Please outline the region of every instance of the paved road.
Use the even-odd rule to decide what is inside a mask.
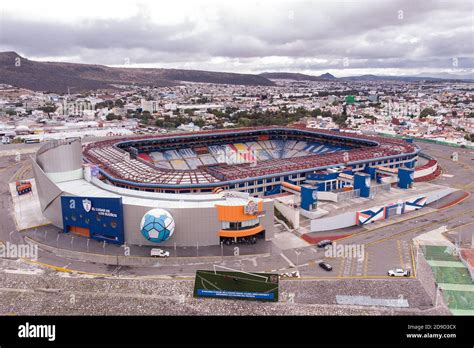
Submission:
[[[450,228],[467,225],[474,222],[474,199],[472,195],[460,204],[438,211],[432,211],[422,216],[406,215],[400,223],[384,225],[388,222],[371,224],[371,230],[361,229],[354,235],[338,242],[343,246],[353,245],[362,249],[367,257],[361,258],[328,258],[324,250],[319,250],[313,246],[297,249],[281,250],[272,243],[270,250],[271,255],[245,256],[236,261],[223,261],[218,258],[213,262],[206,261],[196,258],[192,260],[171,260],[165,265],[158,260],[153,267],[119,267],[75,261],[44,252],[40,253],[39,262],[67,269],[101,274],[153,276],[161,275],[192,276],[197,269],[210,269],[216,264],[247,271],[264,271],[283,272],[298,269],[303,277],[313,278],[330,277],[348,278],[357,277],[385,277],[387,270],[395,267],[413,268],[413,251],[411,245],[411,238],[444,225]],[[445,174],[433,182],[454,187],[470,192],[474,192],[474,150],[458,149],[433,144],[419,143],[420,147],[433,156],[438,158]],[[2,219],[0,235],[0,240],[11,240],[18,243],[22,236],[18,233],[9,234],[15,230],[11,214],[11,199],[8,193],[7,182],[15,179],[15,173],[24,177],[30,175],[27,162],[23,161],[18,162],[12,157],[1,157],[0,162],[1,191],[0,212],[6,218]],[[320,260],[327,260],[334,268],[332,272],[323,271],[317,264]],[[459,152],[459,162],[452,162],[448,156],[454,151]],[[464,227],[468,232],[470,227]]]

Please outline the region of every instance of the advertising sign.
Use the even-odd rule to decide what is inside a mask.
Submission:
[[[202,298],[220,298],[248,300],[267,301],[277,302],[279,290],[279,277],[277,274],[263,273],[256,273],[232,271],[210,271],[198,270],[196,273],[193,297]]]

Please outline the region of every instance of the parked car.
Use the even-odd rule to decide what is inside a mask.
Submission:
[[[322,261],[320,263],[319,261],[319,266],[326,271],[332,271],[332,269],[333,269],[331,265],[326,262]]]
[[[158,257],[165,258],[170,256],[170,253],[161,249],[157,248],[153,248],[151,251],[151,256],[154,257]]]
[[[388,271],[388,275],[394,277],[406,277],[410,276],[411,273],[410,270],[396,269],[394,270],[390,270]]]
[[[328,245],[332,245],[332,241],[330,240],[323,240],[318,243],[317,244],[317,245],[319,248],[323,248],[327,246]]]

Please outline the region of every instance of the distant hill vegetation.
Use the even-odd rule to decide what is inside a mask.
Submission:
[[[177,85],[179,81],[239,85],[254,85],[271,86],[275,84],[265,77],[258,75],[176,69],[132,68],[118,68],[99,65],[56,62],[42,62],[30,60],[20,56],[14,52],[0,52],[0,83],[7,84],[36,91],[46,91],[65,94],[69,86],[72,92],[76,93],[90,90],[112,88],[112,84],[132,84],[154,86],[172,86]]]
[[[299,73],[277,72],[266,72],[259,75],[262,76],[268,79],[284,79],[300,81],[321,81],[337,79],[334,76],[329,73],[327,73],[317,76],[308,75]]]
[[[435,82],[442,81],[454,81],[473,82],[474,74],[457,75],[451,74],[442,74],[443,76],[436,77],[424,76],[398,76],[378,75],[366,74],[366,75],[342,77],[337,78],[331,74],[327,73],[317,76],[303,74],[299,73],[277,72],[266,72],[259,75],[272,80],[284,79],[299,81],[338,81],[342,80],[353,81],[404,81],[408,82],[413,81],[431,81]]]

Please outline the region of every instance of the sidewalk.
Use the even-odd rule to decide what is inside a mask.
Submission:
[[[40,248],[51,252],[55,254],[60,254],[67,257],[78,258],[85,261],[100,262],[101,257],[107,264],[113,259],[113,264],[117,264],[117,257],[132,259],[148,259],[149,261],[139,260],[139,264],[168,260],[184,260],[209,258],[207,259],[235,258],[266,254],[272,252],[273,243],[269,241],[260,240],[254,245],[239,244],[218,246],[175,247],[163,247],[158,244],[155,246],[147,246],[127,245],[123,246],[95,241],[82,236],[71,233],[64,233],[59,229],[51,225],[49,225],[22,232],[23,236],[28,238],[30,242],[38,244]],[[166,259],[160,258],[159,259],[150,257],[150,252],[152,248],[160,248],[170,252],[170,257]],[[236,247],[239,247],[237,256],[236,254]]]

